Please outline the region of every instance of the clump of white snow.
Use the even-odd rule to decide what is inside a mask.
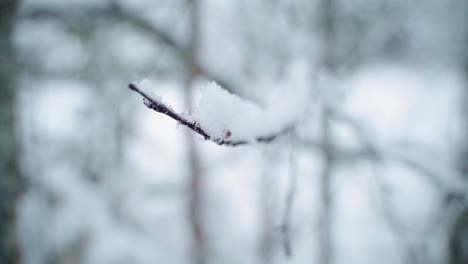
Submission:
[[[229,93],[214,82],[210,82],[202,91],[202,96],[198,105],[193,114],[193,118],[210,134],[215,137],[220,138],[232,137],[237,138],[239,134],[244,130],[243,125],[240,121],[243,120],[246,122],[253,118],[260,118],[262,110],[256,105],[250,102],[243,100],[237,96]],[[226,131],[230,131],[230,134]]]
[[[220,86],[214,82],[210,82],[202,91],[202,95],[198,105],[193,114],[193,118],[211,135],[218,138],[234,140],[252,140],[258,137],[271,135],[279,132],[289,125],[293,124],[297,118],[298,108],[293,106],[292,102],[288,102],[279,97],[278,100],[271,100],[265,107],[261,107],[251,102],[229,93]]]

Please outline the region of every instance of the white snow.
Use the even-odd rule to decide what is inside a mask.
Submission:
[[[282,98],[278,97],[268,101],[266,106],[260,106],[252,102],[243,99],[226,91],[220,86],[214,82],[209,82],[202,91],[202,95],[197,107],[193,114],[193,118],[212,135],[218,138],[228,138],[234,140],[252,140],[258,137],[272,135],[277,133],[288,126],[293,124],[301,110],[300,104],[294,105],[292,101],[285,100],[286,96]],[[225,134],[228,130],[231,134]]]
[[[231,131],[232,134],[231,139],[237,139],[246,135],[246,130],[250,125],[253,122],[260,119],[263,113],[262,109],[250,102],[245,101],[235,95],[230,94],[225,90],[221,88],[218,84],[211,82],[202,90],[202,96],[198,105],[193,114],[193,118],[209,133],[218,138],[224,138],[227,130]]]

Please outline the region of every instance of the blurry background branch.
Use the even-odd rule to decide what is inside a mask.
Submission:
[[[379,161],[375,161],[371,166],[371,168],[376,185],[377,189],[377,201],[379,206],[382,213],[383,218],[395,234],[401,241],[400,246],[402,247],[403,257],[403,263],[409,264],[426,263],[421,260],[422,256],[418,251],[414,242],[409,238],[415,234],[412,234],[410,229],[405,226],[404,221],[398,218],[392,207],[389,187],[384,183],[384,179],[382,179],[382,175],[378,174],[378,169]],[[416,242],[423,242],[422,238],[421,241]]]
[[[155,39],[163,42],[172,48],[179,56],[183,60],[187,62],[190,60],[190,50],[188,46],[183,44],[179,43],[167,33],[161,29],[154,25],[150,23],[146,20],[130,11],[123,8],[118,4],[114,3],[111,7],[111,10],[113,10],[117,16],[123,20],[133,24],[138,27],[144,31],[150,36],[156,37]],[[213,70],[201,64],[197,58],[194,62],[193,61],[194,65],[195,71],[208,79],[216,82],[228,91],[234,94],[236,91],[230,81],[225,80],[225,78],[213,72]]]
[[[190,49],[188,43],[181,43],[164,30],[136,13],[128,8],[122,7],[119,3],[112,1],[107,7],[91,8],[80,7],[74,8],[72,12],[65,12],[60,8],[49,8],[40,6],[32,9],[23,11],[21,15],[21,19],[51,19],[59,21],[69,27],[76,30],[78,24],[81,31],[85,28],[90,28],[99,23],[106,20],[115,20],[128,23],[142,31],[148,36],[152,38],[157,42],[163,43],[172,49],[175,53],[184,63],[188,63],[190,59]],[[194,62],[195,71],[199,74],[210,80],[214,81],[231,93],[236,93],[238,90],[232,82],[208,67],[202,64],[197,58]],[[62,8],[68,8],[66,5]],[[83,17],[87,18],[83,21]]]
[[[297,151],[295,147],[296,141],[296,137],[294,129],[291,133],[292,137],[291,136],[292,143],[289,160],[288,183],[288,188],[286,193],[284,209],[280,228],[282,232],[283,237],[282,238],[283,249],[287,257],[291,257],[292,253],[291,228],[291,223],[292,215],[297,189],[297,171],[295,161],[296,163],[296,156],[295,152]]]
[[[364,150],[361,154],[355,153],[351,156],[358,157],[366,157],[372,160],[376,160],[380,161],[387,160],[391,160],[396,161],[414,170],[419,172],[422,176],[427,178],[431,183],[443,193],[447,194],[456,193],[464,195],[466,191],[466,183],[463,183],[461,177],[456,171],[449,168],[448,164],[435,164],[425,159],[419,154],[428,150],[419,151],[417,146],[413,146],[410,150],[408,144],[402,145],[396,144],[392,146],[388,146],[377,139],[372,132],[357,120],[351,116],[329,105],[333,116],[337,120],[346,124],[352,128],[356,136],[359,140]],[[449,180],[442,180],[448,176]],[[459,182],[453,182],[454,179]]]
[[[328,147],[335,160],[346,163],[349,162],[355,162],[360,159],[367,159],[374,161],[382,162],[386,160],[397,162],[417,172],[423,177],[427,179],[430,183],[442,193],[448,196],[466,197],[466,191],[467,187],[461,175],[449,167],[449,164],[445,164],[441,161],[435,163],[431,162],[428,150],[422,146],[418,145],[409,146],[408,143],[400,144],[397,142],[392,145],[380,142],[368,128],[358,120],[334,106],[328,104],[327,108],[329,109],[333,122],[341,123],[351,128],[354,134],[360,143],[360,148],[352,148],[340,146],[335,143]],[[324,151],[325,146],[323,141],[306,139],[298,139],[306,147],[320,151]],[[421,152],[429,156],[427,160]]]

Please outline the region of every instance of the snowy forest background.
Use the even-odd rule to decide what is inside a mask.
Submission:
[[[0,263],[199,263],[322,263],[468,263],[468,103],[468,2],[463,0],[404,1],[400,0],[123,0],[117,1],[1,0],[0,11]],[[222,147],[199,136],[173,120],[142,105],[141,97],[127,88],[129,82],[149,86],[178,112],[201,113],[213,121],[238,127],[232,133],[252,137],[281,132],[272,142]],[[214,81],[233,95],[206,89]],[[238,105],[225,103],[224,97],[236,98]],[[263,111],[253,113],[244,104]]]

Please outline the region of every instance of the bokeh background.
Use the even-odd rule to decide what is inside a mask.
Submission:
[[[468,1],[459,0],[436,0],[416,1],[394,0],[103,0],[1,0],[0,11],[0,263],[103,263],[199,263],[313,263],[328,264],[351,263],[468,263],[468,129]],[[190,113],[196,109],[202,89],[212,80],[231,93],[281,116],[282,112],[298,112],[291,121],[293,129],[278,136],[273,142],[234,147],[220,146],[205,140],[167,117],[145,108],[138,95],[127,89],[127,83],[148,79],[155,91],[180,112]],[[244,123],[252,132],[262,125],[262,117],[257,122]],[[271,133],[284,130],[281,120]],[[211,105],[213,113],[221,111],[219,104]]]

